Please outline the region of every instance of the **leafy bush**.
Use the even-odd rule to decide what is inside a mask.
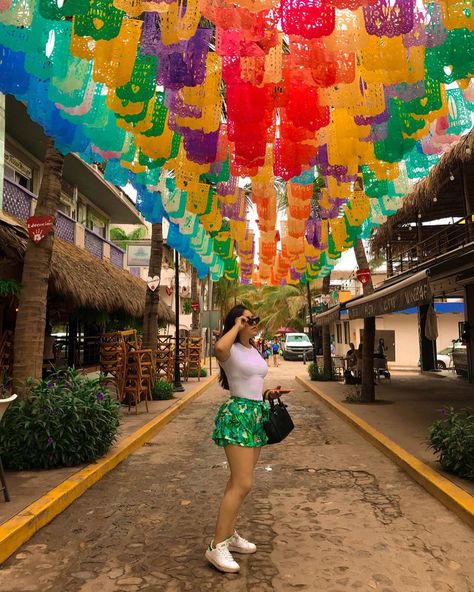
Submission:
[[[317,363],[311,362],[308,367],[308,372],[309,376],[312,381],[329,381],[334,380],[334,376],[332,373],[328,375],[324,370],[318,367]]]
[[[362,398],[361,385],[353,385],[353,388],[347,392],[345,399],[346,402],[353,403],[357,403],[361,402]]]
[[[451,407],[443,409],[444,419],[437,420],[429,429],[429,436],[430,446],[439,457],[439,461],[443,469],[468,479],[474,480],[474,409],[468,409],[458,412]]]
[[[207,377],[207,371],[205,368],[201,368],[200,371],[200,377]],[[189,377],[196,378],[197,376],[197,370],[190,370],[189,373]]]
[[[152,393],[152,398],[155,400],[168,400],[173,398],[173,385],[165,380],[160,379],[155,382]]]
[[[30,386],[28,398],[14,401],[4,416],[0,436],[0,453],[6,468],[19,470],[26,469],[46,469],[64,466],[73,466],[92,462],[106,453],[115,440],[121,416],[119,406],[111,397],[98,379],[91,379],[79,374],[74,370],[66,370],[55,374]]]

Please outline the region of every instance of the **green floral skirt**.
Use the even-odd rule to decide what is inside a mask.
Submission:
[[[264,422],[268,420],[269,416],[268,405],[264,402],[238,397],[230,397],[220,408],[216,416],[215,423],[215,428],[212,437],[215,443],[220,446],[225,446],[230,444],[247,447],[260,447],[267,444],[268,439],[263,426]]]

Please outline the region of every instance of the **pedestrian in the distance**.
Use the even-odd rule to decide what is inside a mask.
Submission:
[[[215,346],[215,355],[221,367],[220,382],[223,388],[230,391],[230,398],[220,408],[216,416],[213,440],[219,446],[224,447],[230,470],[230,475],[219,510],[214,538],[209,545],[205,555],[208,561],[220,571],[232,573],[238,572],[240,568],[231,553],[241,553],[250,554],[256,552],[256,545],[241,537],[234,528],[241,505],[252,488],[255,468],[262,448],[268,441],[263,425],[269,416],[268,406],[263,399],[263,387],[264,379],[268,372],[268,367],[254,344],[259,319],[242,305],[237,305],[227,314],[222,335]],[[269,396],[274,397],[278,388],[270,392]]]
[[[272,349],[273,363],[275,367],[279,367],[279,359],[280,345],[277,338],[275,338],[273,343],[271,347]]]

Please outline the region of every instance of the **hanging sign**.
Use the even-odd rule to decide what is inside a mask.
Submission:
[[[158,287],[160,283],[160,277],[156,275],[152,277],[148,276],[147,279],[147,284],[150,290],[154,292]]]
[[[55,216],[32,216],[27,219],[27,230],[30,237],[36,244],[40,243],[47,236],[52,232],[55,220]]]
[[[329,305],[329,304],[331,301],[331,295],[329,294],[322,294],[321,298],[323,305]]]
[[[170,286],[166,286],[165,291],[166,289],[166,294],[169,296],[171,296],[173,292],[173,288]]]
[[[200,311],[200,306],[199,302],[192,302],[191,305],[193,311],[198,312]]]
[[[370,282],[371,273],[370,269],[358,269],[356,272],[356,276],[358,280],[363,284],[361,285],[366,285]]]

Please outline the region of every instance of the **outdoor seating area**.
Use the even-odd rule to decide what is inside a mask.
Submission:
[[[155,381],[160,379],[172,383],[174,376],[175,352],[175,338],[170,335],[158,336],[157,343],[155,350],[141,348],[140,338],[134,330],[100,334],[100,372],[105,376],[105,380],[108,386],[113,388],[116,398],[123,403],[128,404],[129,412],[134,405],[137,414],[139,403],[144,402],[148,413],[148,401],[152,401],[152,392]],[[192,370],[200,382],[201,365],[202,337],[180,337],[178,341],[179,353],[178,358],[182,380],[188,382]]]
[[[362,373],[362,358],[358,357],[354,358],[345,356],[335,355],[331,355],[333,374],[338,380],[343,380],[347,382],[347,376],[351,376],[355,384],[361,381]],[[383,378],[391,381],[391,374],[389,370],[387,358],[374,354],[373,364],[374,372],[374,383],[379,384]],[[324,369],[324,359],[322,355],[318,355],[316,361],[319,371],[322,373]]]

